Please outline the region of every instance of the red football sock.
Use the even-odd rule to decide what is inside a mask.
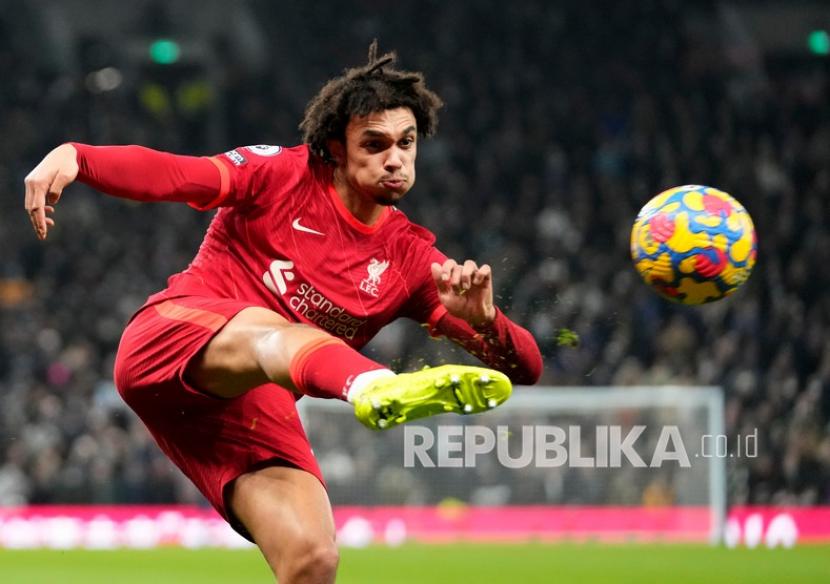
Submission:
[[[385,368],[384,366],[367,358],[338,339],[322,338],[306,344],[292,359],[289,368],[289,374],[296,388],[302,393],[313,397],[346,399],[349,388],[356,377],[361,373]]]

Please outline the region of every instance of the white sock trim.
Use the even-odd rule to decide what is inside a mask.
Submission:
[[[362,373],[356,376],[349,388],[347,394],[347,401],[354,404],[357,399],[366,389],[371,383],[378,379],[397,375],[389,369],[378,369]]]

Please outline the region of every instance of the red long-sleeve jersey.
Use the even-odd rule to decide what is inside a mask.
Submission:
[[[308,147],[247,146],[209,158],[179,156],[134,146],[95,147],[76,143],[80,181],[108,194],[140,201],[180,201],[202,210],[219,207],[198,252],[188,269],[171,277],[162,298],[190,295],[238,299],[275,311],[290,321],[309,324],[327,331],[359,349],[385,325],[399,317],[407,317],[428,325],[433,335],[447,335],[490,366],[506,373],[516,383],[534,384],[541,374],[542,358],[532,335],[498,311],[494,323],[475,328],[448,313],[439,300],[430,267],[432,262],[443,263],[447,257],[434,246],[435,238],[430,231],[413,223],[397,208],[387,208],[372,226],[359,222],[345,207],[333,187],[331,169],[312,160]]]

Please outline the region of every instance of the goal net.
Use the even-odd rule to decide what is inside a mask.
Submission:
[[[388,532],[391,524],[397,532],[419,539],[653,539],[687,541],[720,541],[726,506],[725,461],[727,453],[722,392],[716,387],[577,387],[517,388],[509,401],[493,411],[473,416],[446,415],[417,421],[383,432],[368,431],[354,419],[351,406],[331,400],[301,399],[298,406],[339,516],[361,521],[363,531],[377,538]]]

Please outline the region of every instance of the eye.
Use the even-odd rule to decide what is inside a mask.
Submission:
[[[414,137],[406,137],[399,142],[399,145],[403,148],[408,148],[414,145],[415,141]]]

